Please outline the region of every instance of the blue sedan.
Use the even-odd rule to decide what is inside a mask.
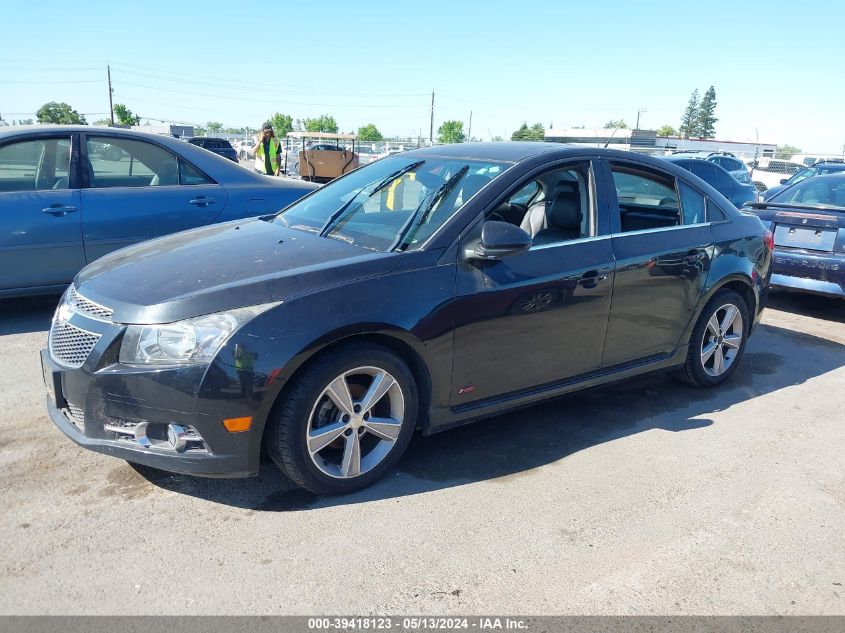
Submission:
[[[140,241],[199,226],[277,212],[317,187],[307,182],[259,175],[211,152],[170,137],[120,129],[83,126],[40,126],[11,128],[0,132],[0,297],[51,293],[63,289],[83,266],[112,251]]]
[[[730,172],[711,161],[698,158],[691,158],[675,155],[666,158],[666,159],[698,176],[713,187],[739,209],[745,204],[757,201],[757,190],[753,184],[741,182]]]

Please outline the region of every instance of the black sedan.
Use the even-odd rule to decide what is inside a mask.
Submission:
[[[754,212],[767,224],[774,235],[775,247],[771,285],[779,289],[809,293],[832,297],[845,298],[845,172],[808,178],[780,192],[765,202],[751,205]]]
[[[237,153],[228,140],[224,139],[208,137],[192,137],[187,140],[188,143],[201,147],[230,160],[236,163],[240,163]]]
[[[209,476],[256,475],[263,450],[297,484],[318,493],[345,493],[373,483],[396,463],[417,429],[428,434],[569,392],[656,370],[673,371],[678,378],[700,387],[718,386],[735,371],[765,304],[771,257],[771,237],[757,217],[742,214],[713,188],[669,162],[630,153],[538,143],[491,143],[441,146],[397,154],[350,173],[272,216],[207,227],[130,247],[95,262],[80,273],[57,308],[42,359],[52,421],[76,443],[96,451],[167,470]]]

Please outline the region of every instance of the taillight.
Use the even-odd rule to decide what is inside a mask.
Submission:
[[[766,247],[769,251],[773,251],[774,247],[774,235],[772,231],[767,229],[764,234],[764,243]]]

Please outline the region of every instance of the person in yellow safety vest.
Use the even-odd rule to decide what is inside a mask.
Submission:
[[[271,123],[268,121],[263,124],[259,138],[255,148],[255,168],[258,173],[269,175],[280,176],[280,163],[281,149],[280,142],[275,136]]]

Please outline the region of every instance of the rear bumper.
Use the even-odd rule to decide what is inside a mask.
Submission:
[[[814,254],[804,251],[787,251],[775,249],[771,282],[773,288],[804,292],[833,297],[845,297],[845,255],[829,254]]]

